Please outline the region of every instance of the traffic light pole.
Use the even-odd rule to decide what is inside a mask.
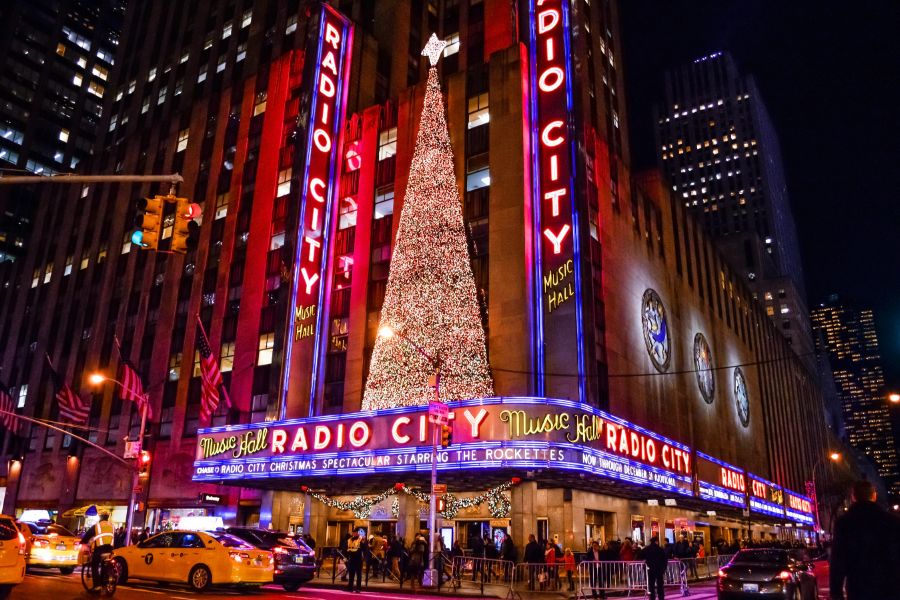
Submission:
[[[169,183],[173,185],[184,182],[183,177],[178,173],[167,175],[85,175],[63,174],[46,176],[42,175],[18,175],[8,176],[0,174],[0,185],[7,184],[28,184],[41,183],[45,184],[106,183],[119,182],[132,183]]]
[[[142,404],[141,415],[141,424],[138,438],[141,448],[134,460],[135,461],[133,475],[126,521],[125,546],[129,546],[131,543],[134,509],[136,498],[136,489],[139,483],[140,467],[140,461],[143,450],[143,443],[149,399],[145,398],[145,400]]]

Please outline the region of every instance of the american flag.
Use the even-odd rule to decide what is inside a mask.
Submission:
[[[59,406],[59,415],[61,420],[68,421],[74,424],[82,424],[86,423],[90,412],[90,404],[77,395],[56,371],[50,366],[50,374],[56,391],[55,396]]]
[[[203,324],[198,317],[198,322],[201,334],[198,338],[198,349],[200,364],[202,384],[201,391],[202,398],[201,403],[201,418],[208,421],[218,408],[220,400],[220,392],[226,408],[231,408],[231,401],[223,385],[223,378],[215,357],[210,347]]]
[[[4,411],[0,415],[0,423],[8,430],[14,434],[18,434],[19,424],[19,419],[14,416],[15,408],[11,397],[5,384],[0,383],[0,411]]]
[[[128,400],[134,402],[140,410],[146,405],[147,415],[148,420],[152,419],[152,408],[149,404],[148,397],[143,388],[143,385],[140,377],[130,361],[122,357],[121,396],[122,400]]]

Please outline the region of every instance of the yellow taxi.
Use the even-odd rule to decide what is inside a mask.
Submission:
[[[77,565],[81,548],[80,539],[67,529],[57,524],[33,523],[20,523],[19,526],[26,539],[26,563],[28,567],[58,568],[60,572],[67,575],[72,573]]]
[[[204,591],[215,585],[256,587],[273,582],[274,562],[272,553],[257,549],[243,540],[224,532],[205,532],[176,530],[157,534],[136,545],[116,549],[115,553],[121,572],[120,583],[135,579],[163,582],[185,583],[196,591]]]
[[[9,596],[13,586],[22,582],[25,574],[25,547],[26,543],[24,535],[18,529],[15,521],[10,516],[0,515],[0,598],[5,598]]]

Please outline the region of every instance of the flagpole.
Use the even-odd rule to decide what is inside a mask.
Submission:
[[[132,530],[136,497],[136,491],[139,481],[140,468],[139,464],[141,452],[138,452],[138,455],[134,458],[135,462],[132,478],[132,482],[126,521],[125,546],[131,546]],[[138,439],[141,451],[143,450],[143,442],[146,423],[147,409],[149,403],[149,399],[146,393],[141,408],[141,424]]]

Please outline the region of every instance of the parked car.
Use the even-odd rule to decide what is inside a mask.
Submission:
[[[16,523],[10,516],[0,515],[0,598],[7,598],[11,592],[12,588],[23,581],[25,573],[25,553],[26,541],[24,536],[17,527]]]
[[[230,534],[240,538],[258,548],[272,552],[275,560],[274,582],[283,586],[286,591],[296,591],[300,586],[313,578],[315,569],[315,552],[302,539],[290,536],[286,533],[259,528],[245,527],[230,527],[225,530]]]
[[[256,548],[239,538],[221,531],[212,532],[184,531],[175,530],[157,534],[138,544],[116,549],[115,554],[121,571],[120,584],[130,579],[150,580],[160,582],[185,583],[195,591],[202,592],[214,585],[239,586],[257,588],[273,581],[274,562],[272,553]]]
[[[26,539],[26,566],[31,567],[58,568],[62,574],[68,575],[72,573],[77,565],[81,548],[80,538],[59,524],[43,522],[34,523],[28,522],[20,522],[19,526]]]
[[[787,600],[816,600],[818,592],[815,576],[809,563],[795,559],[790,550],[781,549],[747,549],[739,551],[718,573],[717,592],[719,600],[752,600],[762,598],[777,598]]]

